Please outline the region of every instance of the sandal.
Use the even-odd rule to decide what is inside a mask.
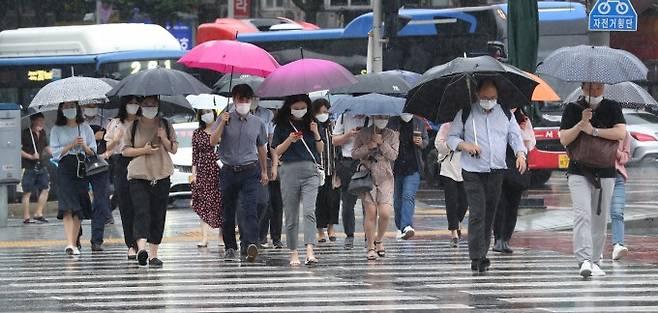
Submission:
[[[318,243],[326,243],[327,242],[326,238],[322,238],[318,240]]]
[[[377,260],[377,257],[376,250],[373,248],[369,249],[368,248],[367,256],[367,260]],[[372,255],[371,252],[374,252]]]
[[[298,266],[302,264],[298,261],[300,260],[292,261],[292,259],[289,263],[290,266]]]
[[[307,265],[315,265],[319,263],[318,259],[314,257],[310,258],[307,257],[304,264]]]
[[[379,257],[384,257],[386,256],[386,252],[385,249],[380,249],[382,250],[375,250]],[[374,241],[375,246],[381,245],[382,243],[382,241]]]

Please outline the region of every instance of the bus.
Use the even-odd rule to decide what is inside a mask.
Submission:
[[[401,69],[422,73],[428,69],[464,55],[475,56],[499,52],[505,57],[504,47],[507,40],[507,4],[497,4],[488,6],[446,9],[400,9],[399,14],[402,27],[395,38],[385,47],[384,69]],[[271,53],[280,64],[285,64],[303,57],[328,59],[341,64],[356,74],[363,73],[366,67],[368,33],[372,30],[372,13],[366,13],[352,20],[345,28],[335,29],[300,30],[269,32],[238,33],[237,40],[256,44]],[[587,40],[587,17],[585,6],[579,3],[550,1],[540,1],[538,5],[539,9],[540,35],[538,55],[540,60],[559,47],[577,44]],[[569,88],[565,88],[565,92],[570,92]]]
[[[295,21],[281,17],[275,18],[261,18],[245,19],[223,18],[217,18],[214,22],[201,24],[197,29],[196,36],[196,44],[198,45],[204,42],[212,40],[235,40],[238,34],[259,32],[293,30],[315,30],[320,28],[317,25],[302,21]]]
[[[119,80],[132,73],[151,68],[162,67],[184,69],[177,61],[185,53],[176,39],[166,30],[160,26],[151,24],[103,24],[99,25],[67,26],[13,29],[0,32],[0,102],[18,103],[26,109],[38,90],[51,81],[72,76],[105,77]]]

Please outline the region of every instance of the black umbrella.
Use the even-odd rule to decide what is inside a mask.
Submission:
[[[177,70],[162,68],[156,68],[143,71],[129,75],[118,83],[111,91],[107,93],[107,96],[125,96],[129,95],[142,96],[158,95],[171,96],[195,94],[210,93],[212,90],[189,74]]]
[[[429,69],[422,77],[420,82],[408,93],[404,111],[423,116],[434,122],[441,123],[452,121],[458,111],[470,106],[475,100],[477,82],[483,79],[492,79],[498,87],[498,102],[506,108],[519,107],[529,103],[534,89],[538,83],[517,68],[500,62],[489,56],[481,56],[473,58],[458,58],[448,63]]]
[[[247,84],[255,91],[260,85],[263,82],[264,78],[252,75],[244,74],[238,75],[228,74],[221,77],[213,86],[213,93],[221,95],[227,97],[231,97],[231,87],[241,84]]]
[[[358,82],[355,84],[330,90],[330,94],[361,94],[376,93],[390,95],[403,95],[408,93],[411,87],[405,78],[402,72],[396,72],[392,71],[390,72],[369,73],[369,74],[355,76]]]

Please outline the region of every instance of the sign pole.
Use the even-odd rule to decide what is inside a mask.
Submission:
[[[7,227],[8,221],[8,186],[5,184],[0,184],[0,228],[3,227]]]
[[[235,0],[228,0],[228,13],[227,11],[228,18],[234,18],[235,16]]]

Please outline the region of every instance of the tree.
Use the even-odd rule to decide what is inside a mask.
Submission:
[[[293,3],[305,13],[306,21],[310,23],[317,23],[317,14],[324,6],[324,0],[292,0]]]

